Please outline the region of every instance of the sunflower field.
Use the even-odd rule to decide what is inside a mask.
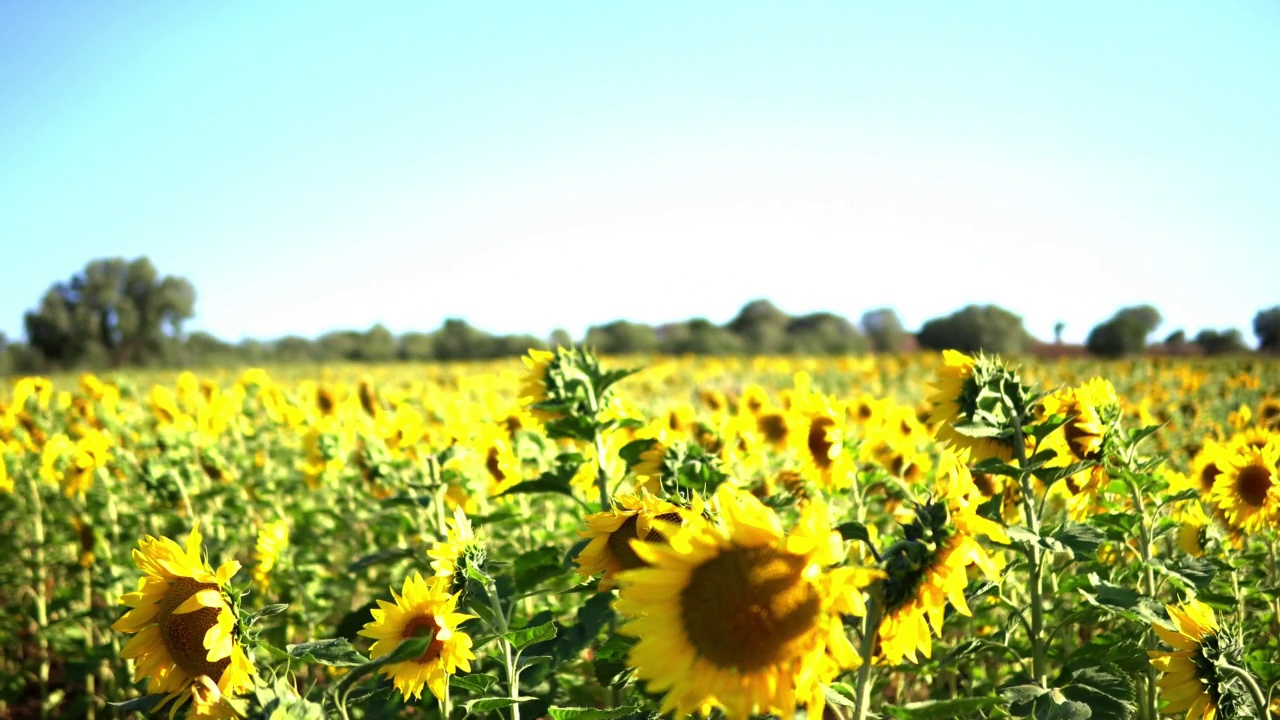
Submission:
[[[1280,718],[1280,363],[1260,358],[1019,361],[959,354],[833,358],[602,358],[571,348],[529,352],[522,362],[315,368],[16,379],[0,391],[0,610],[0,717],[481,718],[579,720],[674,717],[935,718]]]

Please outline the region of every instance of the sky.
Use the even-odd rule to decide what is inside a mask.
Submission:
[[[662,2],[599,3],[47,2],[0,0],[0,333],[22,337],[22,316],[53,282],[67,279],[94,258],[149,256],[162,273],[187,277],[197,289],[195,317],[185,326],[231,340],[386,326],[396,332],[433,330],[454,316],[490,332],[547,334],[560,327],[579,338],[588,326],[622,318],[654,324],[698,316],[725,323],[747,302],[764,296],[791,314],[827,310],[855,319],[871,308],[895,307],[908,329],[972,303],[997,303],[1023,316],[1031,333],[1049,340],[1058,321],[1075,342],[1122,305],[1153,303],[1166,319],[1158,332],[1237,327],[1250,339],[1253,314],[1280,301],[1280,4],[1273,2],[870,3]]]

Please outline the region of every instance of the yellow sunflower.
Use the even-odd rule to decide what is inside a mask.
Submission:
[[[1177,537],[1178,548],[1183,552],[1196,557],[1203,556],[1205,548],[1208,528],[1210,524],[1210,519],[1199,502],[1192,501],[1186,504],[1178,515],[1179,526]]]
[[[662,527],[663,523],[680,525],[688,511],[642,490],[639,495],[631,494],[621,495],[614,498],[615,507],[608,511],[588,515],[584,520],[588,528],[578,532],[581,537],[590,538],[590,542],[575,558],[579,574],[586,578],[605,573],[598,587],[601,591],[611,589],[619,572],[648,566],[631,547],[631,540],[638,538],[644,542],[664,542],[671,529]]]
[[[933,407],[929,419],[935,427],[935,434],[937,438],[959,449],[968,449],[975,462],[994,457],[1007,461],[1012,457],[1012,447],[990,438],[972,438],[957,432],[953,427],[968,421],[963,406],[966,397],[975,394],[977,389],[974,378],[975,358],[954,350],[944,350],[943,355],[943,364],[938,371],[938,377],[931,386],[932,392],[928,398]]]
[[[462,507],[455,507],[453,517],[446,519],[446,536],[444,540],[435,543],[427,551],[428,556],[432,558],[431,566],[435,577],[448,579],[446,586],[451,593],[459,593],[465,588],[467,579],[465,570],[467,563],[483,562],[484,544],[475,534],[473,528]]]
[[[891,665],[901,664],[904,659],[917,662],[917,653],[932,657],[932,634],[941,635],[945,607],[948,600],[961,615],[972,616],[965,597],[969,566],[975,566],[990,580],[999,581],[1000,564],[988,554],[976,538],[984,535],[998,542],[1010,542],[1002,526],[976,514],[974,499],[982,497],[960,455],[945,461],[938,480],[943,502],[928,502],[917,510],[909,536],[920,539],[901,542],[886,550],[884,560],[888,576],[885,586],[884,613],[879,627],[880,655]]]
[[[1274,431],[1280,431],[1280,398],[1270,397],[1266,397],[1260,403],[1257,414],[1258,423],[1264,427]]]
[[[437,576],[425,581],[419,572],[405,579],[402,591],[398,596],[392,588],[394,603],[378,600],[379,608],[371,611],[373,619],[357,634],[377,640],[370,649],[370,658],[376,659],[392,652],[402,641],[418,637],[432,637],[432,641],[418,658],[383,666],[379,671],[402,693],[405,703],[411,698],[420,698],[424,685],[439,699],[443,699],[450,675],[470,671],[470,660],[474,660],[471,637],[458,629],[459,625],[475,616],[456,612],[458,595],[449,593],[448,581]]]
[[[1109,408],[1118,407],[1119,401],[1114,388],[1110,382],[1102,378],[1096,377],[1077,387],[1062,389],[1043,398],[1043,410],[1045,414],[1065,416],[1071,418],[1061,429],[1073,461],[1093,460],[1099,457],[1107,430],[1107,425],[1102,416]]]
[[[1218,507],[1227,523],[1233,528],[1245,533],[1256,532],[1275,523],[1280,512],[1280,476],[1277,472],[1277,461],[1280,456],[1280,445],[1270,443],[1260,448],[1243,446],[1232,455],[1221,457],[1218,462],[1219,474],[1215,479],[1210,498]]]
[[[254,581],[264,593],[269,590],[270,580],[270,573],[276,564],[280,555],[287,546],[289,541],[289,532],[288,523],[283,520],[277,520],[264,524],[257,534],[254,552],[256,563],[252,573]]]
[[[1217,656],[1219,628],[1211,608],[1198,600],[1193,599],[1179,606],[1167,605],[1166,609],[1175,626],[1172,631],[1158,622],[1151,625],[1162,641],[1173,647],[1173,651],[1148,651],[1151,664],[1165,675],[1156,683],[1168,703],[1164,708],[1164,714],[1170,715],[1186,711],[1187,720],[1213,720],[1219,715],[1219,679],[1213,663]]]
[[[828,398],[815,398],[794,414],[798,422],[798,429],[791,436],[794,452],[801,458],[801,476],[821,487],[848,488],[855,474],[855,469],[844,446],[845,429],[844,424],[844,411],[836,408]]]
[[[664,693],[662,712],[709,714],[718,706],[731,718],[745,719],[752,714],[773,713],[792,718],[798,705],[807,706],[810,717],[821,717],[825,701],[823,685],[859,660],[844,632],[840,614],[865,614],[861,589],[881,575],[877,570],[857,567],[829,568],[846,557],[839,535],[832,531],[824,503],[815,500],[804,507],[798,524],[788,535],[774,512],[750,495],[724,484],[715,495],[720,510],[719,523],[694,517],[670,537],[668,544],[631,542],[633,551],[650,566],[619,573],[622,589],[616,608],[631,619],[620,631],[640,639],[630,653],[630,663],[652,691]]]
[[[202,539],[197,526],[190,533],[183,548],[169,538],[146,537],[133,552],[133,559],[143,574],[136,591],[123,595],[120,602],[132,609],[112,625],[113,630],[134,635],[120,653],[123,658],[135,660],[134,681],[148,677],[147,693],[165,695],[158,708],[174,700],[170,717],[190,698],[199,712],[211,712],[224,696],[240,695],[252,689],[255,668],[235,637],[236,619],[223,589],[241,566],[233,560],[213,571],[201,555]]]
[[[535,406],[548,400],[548,394],[546,382],[548,373],[552,362],[555,358],[555,353],[536,349],[530,349],[527,355],[521,359],[527,370],[520,392],[520,401],[523,405],[527,405],[531,414],[540,421],[545,423],[555,419],[559,416],[540,409]]]
[[[1211,438],[1206,438],[1202,447],[1194,454],[1188,479],[1194,480],[1194,485],[1200,492],[1203,498],[1208,499],[1211,494],[1216,480],[1221,471],[1217,463],[1226,453],[1226,449],[1223,445]]]

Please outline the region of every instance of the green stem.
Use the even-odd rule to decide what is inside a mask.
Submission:
[[[518,697],[519,675],[509,638],[505,636],[509,631],[509,623],[500,603],[495,585],[492,581],[486,584],[486,591],[495,617],[499,625],[497,629],[504,656],[504,665],[509,687],[509,696],[513,701]],[[513,702],[511,709],[511,720],[520,720],[520,713],[518,704]]]
[[[1130,492],[1131,498],[1139,515],[1140,542],[1142,543],[1141,554],[1144,566],[1145,592],[1149,597],[1155,597],[1156,582],[1151,559],[1151,535],[1144,502],[1141,491],[1130,473],[1123,472],[1122,477]],[[1157,671],[1154,666],[1147,664],[1146,699],[1150,717],[1158,717],[1156,682]],[[1150,629],[1145,632],[1147,650],[1155,650],[1154,631]]]
[[[1219,662],[1217,666],[1239,679],[1246,687],[1259,711],[1259,717],[1267,718],[1267,701],[1265,696],[1253,675],[1245,670],[1226,662]]]
[[[1030,596],[1031,621],[1030,626],[1030,641],[1032,649],[1032,672],[1034,681],[1042,687],[1047,687],[1047,655],[1044,639],[1043,574],[1043,550],[1038,543],[1030,547],[1028,592]],[[1031,472],[1026,469],[1027,460],[1022,429],[1023,418],[1020,412],[1013,417],[1013,450],[1020,469],[1020,482],[1024,514],[1029,530],[1038,538],[1040,534],[1040,518],[1035,506],[1034,489]]]
[[[871,678],[873,666],[872,657],[882,615],[882,606],[881,590],[878,585],[870,594],[862,626],[862,634],[859,651],[862,665],[858,668],[854,720],[866,720],[869,716],[870,695],[872,686]]]
[[[47,573],[45,551],[46,536],[43,521],[43,507],[37,473],[28,473],[28,485],[32,506],[33,546],[33,580],[37,630],[37,645],[40,655],[40,662],[38,672],[38,681],[41,704],[40,718],[48,718],[48,686],[50,663],[48,638],[46,632],[48,625],[48,614],[45,593],[47,581]]]

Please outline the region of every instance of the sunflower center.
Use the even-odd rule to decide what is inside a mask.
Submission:
[[[976,487],[983,496],[989,498],[995,494],[996,488],[993,477],[989,474],[978,472],[974,472],[972,476]]]
[[[486,456],[486,468],[496,482],[501,483],[507,478],[501,467],[498,449],[495,447],[490,447]]]
[[[444,648],[444,641],[437,638],[442,626],[437,622],[434,616],[428,615],[420,615],[412,618],[406,623],[401,635],[404,640],[423,637],[432,637],[433,639],[416,662],[421,663],[428,663],[439,658]]]
[[[1064,434],[1070,449],[1077,460],[1091,459],[1096,456],[1097,452],[1096,446],[1099,439],[1097,435],[1082,427],[1078,420],[1070,420],[1064,427]]]
[[[834,421],[826,417],[818,417],[811,422],[807,438],[807,445],[814,463],[823,469],[828,469],[832,464],[830,453],[834,444],[829,440],[827,430],[835,425]]]
[[[1216,478],[1221,472],[1219,468],[1213,463],[1208,463],[1201,471],[1199,475],[1199,480],[1202,491],[1207,493],[1213,488]]]
[[[215,583],[200,583],[191,578],[180,578],[171,581],[169,589],[159,602],[159,610],[157,623],[163,643],[178,667],[193,677],[206,675],[218,681],[229,664],[229,657],[212,663],[207,660],[208,650],[203,646],[206,633],[218,624],[219,608],[203,607],[193,612],[175,615],[174,610],[199,591],[219,588]]]
[[[1256,465],[1249,465],[1242,469],[1237,476],[1236,489],[1239,496],[1243,501],[1255,507],[1264,507],[1272,484],[1272,474],[1268,468]]]
[[[618,529],[610,534],[607,544],[611,553],[623,571],[649,566],[646,562],[637,555],[630,545],[630,541],[638,537],[637,529],[638,515],[632,515],[626,519]],[[645,541],[649,541],[656,531],[651,530]]]
[[[785,419],[781,414],[776,413],[772,413],[760,417],[757,422],[758,427],[761,432],[769,443],[776,444],[783,442],[786,438],[788,431]]]
[[[682,623],[691,643],[699,654],[721,667],[733,668],[744,673],[754,672],[796,656],[816,630],[820,609],[820,599],[814,587],[802,577],[807,559],[769,547],[730,548],[695,569],[680,596]]]

